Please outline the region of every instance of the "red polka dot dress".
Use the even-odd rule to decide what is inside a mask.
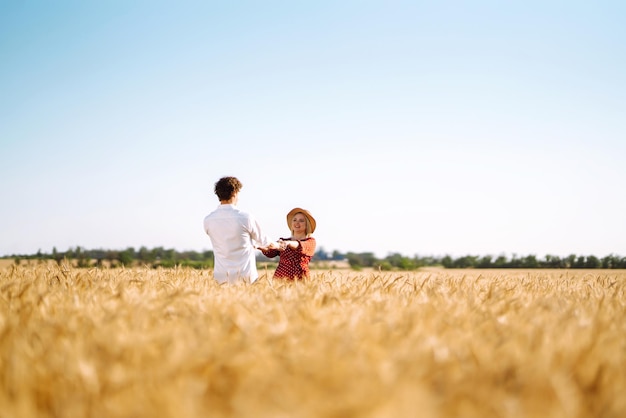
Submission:
[[[282,252],[275,249],[261,250],[266,257],[273,258],[280,255],[279,263],[273,278],[288,279],[292,280],[297,279],[302,279],[310,276],[309,263],[315,252],[316,244],[315,238],[311,237],[298,241],[298,247],[294,248],[287,246]],[[291,240],[291,238],[281,238],[284,240]]]

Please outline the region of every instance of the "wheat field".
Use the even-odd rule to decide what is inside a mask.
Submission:
[[[519,271],[487,270],[392,272],[313,271],[311,281],[294,283],[270,280],[273,271],[263,271],[261,279],[253,285],[218,286],[209,271],[185,269],[78,269],[66,265],[10,266],[0,269],[0,417],[291,417],[625,417],[626,409],[626,271]]]

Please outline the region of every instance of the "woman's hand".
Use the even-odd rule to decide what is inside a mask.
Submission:
[[[267,246],[261,247],[255,247],[258,249],[263,251],[264,250],[280,249],[280,243],[278,242],[270,242]]]

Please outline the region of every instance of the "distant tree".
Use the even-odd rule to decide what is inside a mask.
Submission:
[[[419,257],[416,254],[415,258],[415,262],[418,267],[439,265],[442,263],[435,257],[431,256]]]
[[[130,248],[125,250],[118,253],[118,257],[117,259],[122,266],[131,266],[134,258],[134,252],[132,248]]]
[[[151,265],[152,264],[156,261],[156,257],[154,253],[144,246],[141,246],[137,254],[137,259],[142,263]]]
[[[446,268],[453,268],[454,266],[454,261],[450,255],[445,255],[441,260],[441,264]]]
[[[563,267],[563,263],[560,257],[549,254],[545,256],[545,267],[550,268],[559,268]]]
[[[516,253],[513,253],[511,257],[511,259],[508,264],[508,267],[513,268],[521,268],[522,266],[522,261],[518,258]]]
[[[164,248],[162,247],[156,247],[151,250],[152,256],[156,262],[157,262],[162,260],[164,255]]]
[[[375,263],[375,267],[382,271],[390,271],[394,269],[394,267],[390,262],[386,260],[382,260],[382,261]]]
[[[214,259],[214,255],[213,251],[209,251],[211,250],[207,251],[204,251],[203,254],[203,260],[205,261],[209,260],[213,260]]]
[[[577,257],[575,254],[569,254],[564,260],[566,269],[567,268],[574,268],[576,263]]]
[[[601,264],[602,268],[613,269],[622,268],[626,268],[626,258],[621,258],[614,254],[609,254],[601,259]]]
[[[485,256],[484,256],[478,260],[477,265],[478,268],[491,268],[492,266],[492,257],[491,255],[487,255]]]
[[[392,253],[386,257],[383,261],[384,263],[389,264],[389,266],[397,268],[403,270],[412,270],[416,269],[416,265],[413,260],[399,253]],[[380,265],[381,263],[377,263]]]
[[[359,255],[354,253],[349,252],[348,254],[347,252],[347,259],[349,264],[351,268],[356,269],[364,268],[363,261]]]
[[[607,255],[601,259],[601,267],[605,269],[608,269],[613,268],[614,262],[614,257],[611,255]]]
[[[176,251],[173,249],[167,249],[163,251],[162,258],[164,261],[175,262],[176,260]]]
[[[520,259],[520,263],[522,268],[535,268],[539,267],[539,263],[535,255],[527,255],[527,256]]]
[[[106,258],[106,251],[101,249],[98,249],[94,250],[88,251],[89,257],[90,258],[95,260],[95,266],[98,267],[103,267],[103,262]]]
[[[507,257],[504,255],[502,254],[498,256],[494,262],[493,265],[495,268],[505,268],[510,267]]]
[[[578,256],[575,260],[572,266],[574,268],[585,268],[586,264],[586,261],[584,256]]]
[[[57,264],[60,265],[64,257],[64,255],[63,254],[58,252],[56,247],[53,247],[52,253],[52,257]]]
[[[365,267],[373,267],[377,261],[377,260],[373,253],[368,252],[364,253],[352,253],[350,252],[345,255],[351,267],[357,269]]]
[[[108,262],[110,267],[114,267],[117,265],[119,258],[119,253],[121,252],[114,250],[107,250],[105,253],[105,258]]]
[[[77,261],[77,266],[81,268],[88,267],[91,265],[90,260],[88,255],[84,250],[84,249],[78,246],[77,246],[74,252],[74,257]]]
[[[601,261],[595,256],[591,255],[586,257],[585,267],[588,268],[593,269],[602,267],[601,266]]]
[[[475,267],[477,264],[478,257],[476,256],[467,255],[459,258],[453,261],[453,267],[458,268],[468,268]]]

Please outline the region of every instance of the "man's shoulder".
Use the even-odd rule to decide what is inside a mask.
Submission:
[[[241,218],[252,219],[253,217],[249,212],[232,205],[221,205],[207,215],[205,218],[206,219],[225,217],[234,217]]]
[[[234,214],[240,218],[243,219],[247,219],[249,220],[254,218],[251,213],[245,210],[240,209],[235,207],[234,210]]]
[[[240,208],[236,206],[231,206],[230,209],[234,212],[240,214],[246,214],[247,216],[248,212],[247,211]]]
[[[205,216],[205,220],[208,219],[218,216],[220,211],[218,207],[217,209],[215,209]]]

